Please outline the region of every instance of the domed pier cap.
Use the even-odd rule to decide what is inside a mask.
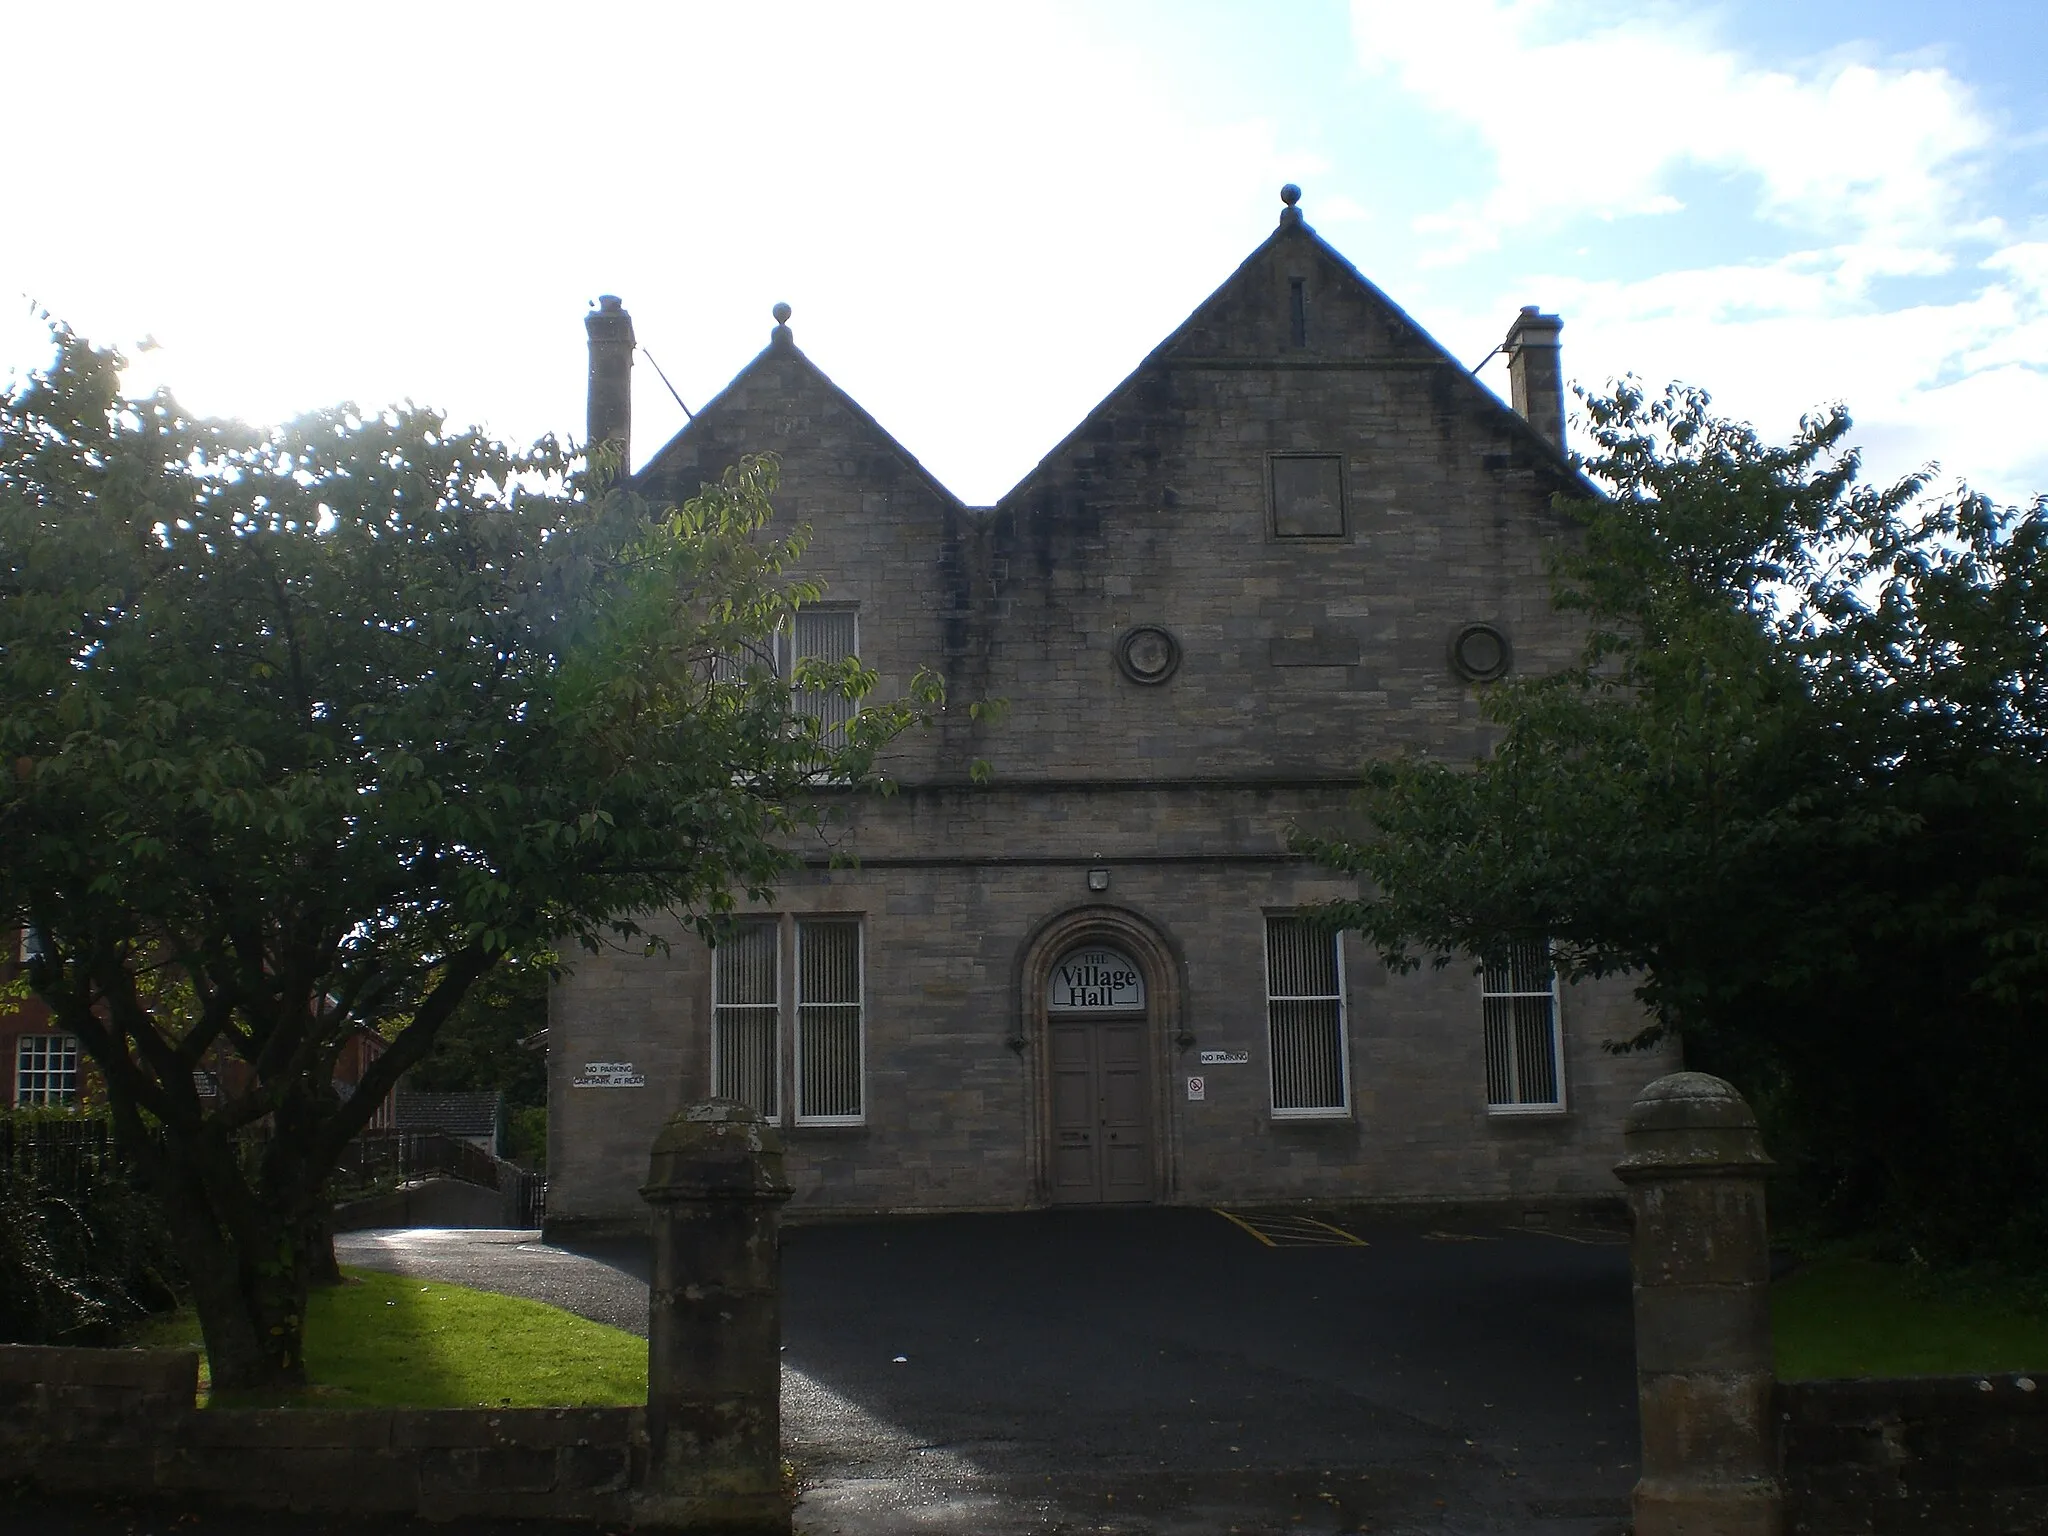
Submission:
[[[737,1101],[716,1098],[687,1105],[669,1119],[657,1136],[651,1149],[648,1181],[640,1193],[650,1203],[724,1199],[776,1201],[787,1200],[792,1192],[785,1178],[783,1145],[778,1129],[755,1110]]]
[[[1646,1085],[1628,1113],[1624,1127],[1625,1156],[1614,1172],[1625,1181],[1662,1177],[1762,1171],[1773,1162],[1765,1152],[1755,1113],[1731,1083],[1710,1074],[1686,1071],[1668,1075]]]

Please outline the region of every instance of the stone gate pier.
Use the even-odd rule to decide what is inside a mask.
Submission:
[[[648,1469],[635,1501],[636,1526],[729,1532],[737,1536],[786,1536],[792,1526],[780,1459],[780,1207],[790,1197],[779,1132],[758,1113],[737,1102],[714,1099],[688,1105],[671,1118],[654,1141],[643,1196],[652,1208],[653,1263],[649,1306]]]
[[[1708,1074],[1684,1071],[1655,1080],[1639,1096],[1624,1122],[1625,1157],[1615,1170],[1626,1187],[1633,1217],[1634,1304],[1643,1468],[1634,1497],[1636,1536],[1780,1536],[1783,1509],[1772,1418],[1773,1378],[1764,1178],[1770,1165],[1753,1111],[1732,1084]]]

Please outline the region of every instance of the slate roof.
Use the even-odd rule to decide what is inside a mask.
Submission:
[[[502,1094],[498,1092],[440,1093],[399,1092],[396,1103],[396,1124],[400,1130],[439,1130],[464,1138],[491,1137],[496,1136],[501,1115]]]

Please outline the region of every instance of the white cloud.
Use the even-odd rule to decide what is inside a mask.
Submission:
[[[1755,66],[1690,13],[1650,11],[1615,25],[1586,26],[1565,6],[1358,5],[1357,44],[1429,112],[1485,149],[1490,174],[1471,185],[1425,161],[1440,230],[1456,249],[1503,241],[1496,263],[1402,270],[1399,190],[1368,169],[1422,143],[1401,120],[1359,143],[1338,101],[1265,93],[1226,59],[1202,89],[1174,77],[1156,36],[1112,7],[1038,0],[997,8],[931,3],[428,5],[363,0],[349,9],[196,3],[183,7],[32,7],[11,18],[0,89],[18,123],[56,125],[0,214],[0,370],[34,360],[37,332],[15,294],[31,295],[102,340],[164,342],[143,364],[196,408],[266,419],[350,395],[370,403],[409,393],[518,437],[582,423],[583,303],[603,290],[625,295],[647,345],[695,408],[765,342],[775,300],[793,303],[798,342],[963,496],[990,500],[1014,483],[1271,229],[1278,183],[1301,181],[1313,220],[1468,359],[1495,343],[1516,305],[1536,299],[1567,314],[1567,361],[1581,378],[1623,371],[1697,381],[1761,423],[1838,394],[1900,447],[1980,476],[2029,472],[2048,285],[2048,247],[2024,244],[1971,200],[1988,130],[1965,85],[1938,69],[1837,58],[1798,68]],[[1593,284],[1569,249],[1592,224],[1673,209],[1694,166],[1729,172],[1765,217],[1811,232],[1793,255],[1715,249],[1643,282]],[[643,455],[682,419],[650,368],[635,373]],[[1941,302],[1883,316],[1872,299],[1943,273]],[[1522,271],[1508,292],[1493,277],[1510,258]]]
[[[193,408],[269,419],[345,396],[376,402],[409,392],[514,436],[582,426],[584,303],[601,291],[624,295],[642,338],[694,409],[766,342],[773,302],[792,303],[797,342],[964,496],[992,499],[1023,473],[1234,265],[1278,209],[1275,188],[1313,163],[1280,154],[1276,124],[1177,92],[1151,55],[1077,5],[435,5],[363,3],[352,7],[137,6],[110,30],[91,8],[50,6],[12,18],[0,89],[17,120],[62,123],[67,163],[44,167],[40,204],[18,195],[0,213],[0,301],[26,291],[97,338],[162,340],[151,365]],[[650,368],[635,372],[643,455],[683,420]],[[31,360],[33,330],[19,323],[0,337],[10,362]]]
[[[1688,166],[1754,177],[1759,214],[1793,228],[1894,244],[1938,243],[1954,215],[1957,165],[1987,144],[1992,132],[1961,83],[1939,67],[1888,68],[1837,59],[1798,73],[1759,67],[1719,41],[1708,20],[1664,10],[1568,35],[1556,34],[1580,12],[1540,0],[1353,0],[1353,30],[1362,62],[1388,72],[1422,104],[1471,130],[1494,158],[1493,187],[1435,213],[1424,227],[1447,238],[1451,255],[1493,248],[1518,231],[1554,227],[1575,217],[1616,218],[1676,212],[1673,177]]]
[[[1949,482],[1961,476],[2009,501],[2048,487],[2048,449],[2035,427],[2048,400],[2048,245],[2012,242],[2001,219],[1985,215],[1981,171],[1999,146],[1968,85],[1941,68],[1835,55],[1797,67],[1761,66],[1722,40],[1709,13],[1653,8],[1613,23],[1586,23],[1583,11],[1536,0],[1443,0],[1428,6],[1353,0],[1353,32],[1362,60],[1392,76],[1427,109],[1473,135],[1492,160],[1492,182],[1454,196],[1419,220],[1441,268],[1496,249],[1554,262],[1546,237],[1572,237],[1586,222],[1675,213],[1688,171],[1731,174],[1733,214],[1776,226],[1805,248],[1744,258],[1759,242],[1739,230],[1702,231],[1711,251],[1632,281],[1525,272],[1480,315],[1469,308],[1446,329],[1475,343],[1533,292],[1565,314],[1568,371],[1593,384],[1630,372],[1655,385],[1673,377],[1711,389],[1720,407],[1782,437],[1805,411],[1839,399],[1852,409],[1871,474],[1891,479],[1936,458]]]
[[[2023,501],[2048,488],[2048,440],[2037,429],[2048,408],[2048,245],[2018,243],[1979,263],[1983,278],[1960,297],[1881,310],[1857,300],[1834,252],[1806,253],[1766,263],[1673,271],[1635,282],[1592,282],[1559,273],[1522,281],[1516,292],[1538,290],[1566,316],[1565,355],[1569,376],[1594,388],[1631,372],[1654,386],[1675,378],[1711,389],[1718,407],[1782,439],[1804,412],[1840,400],[1852,410],[1870,474],[1888,480],[1939,460],[1938,485],[1963,479],[2005,501]],[[1493,331],[1512,294],[1503,292],[1483,309],[1440,319],[1448,336],[1471,343]]]

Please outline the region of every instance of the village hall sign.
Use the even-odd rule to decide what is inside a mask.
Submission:
[[[1144,981],[1138,966],[1126,955],[1108,948],[1087,948],[1068,953],[1055,965],[1047,987],[1047,1008],[1049,1012],[1139,1011],[1145,1007]]]

